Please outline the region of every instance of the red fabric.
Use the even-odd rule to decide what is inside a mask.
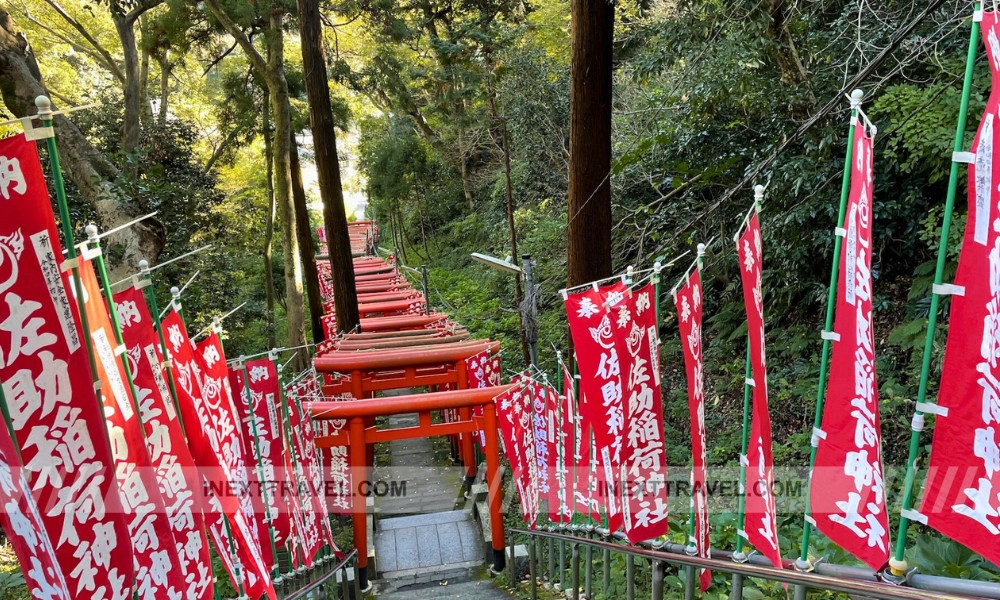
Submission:
[[[313,560],[322,546],[322,534],[320,520],[319,498],[310,481],[311,456],[315,447],[306,443],[305,434],[308,429],[307,424],[303,422],[297,401],[291,390],[286,390],[286,404],[289,416],[291,434],[294,446],[294,481],[299,493],[301,508],[303,544],[306,566],[312,566]]]
[[[581,398],[580,409],[584,423],[593,433],[595,454],[592,459],[599,466],[592,476],[597,479],[599,504],[607,513],[609,530],[616,531],[623,526],[621,468],[626,460],[624,443],[626,410],[623,395],[624,375],[628,371],[621,366],[627,362],[622,336],[614,326],[617,316],[617,309],[624,298],[626,286],[620,282],[613,285],[569,295],[565,302],[580,374]]]
[[[539,486],[533,425],[532,397],[527,385],[512,388],[500,395],[495,399],[499,428],[505,451],[511,466],[514,481],[520,495],[523,520],[532,528],[536,527],[539,508]]]
[[[550,520],[555,516],[556,506],[552,505],[554,493],[549,466],[550,458],[553,453],[550,432],[551,418],[549,395],[547,386],[531,378],[528,374],[524,373],[514,377],[513,382],[522,382],[528,395],[532,412],[531,419],[531,427],[534,445],[534,454],[538,486],[538,501],[545,499]]]
[[[258,443],[264,443],[258,440],[254,427],[255,423],[250,420],[251,413],[243,369],[235,368],[229,371],[229,383],[234,395],[237,421],[243,425],[240,429],[244,447],[248,452],[251,463],[246,470],[252,508],[253,522],[260,537],[260,545],[261,555],[265,565],[272,569],[276,565],[267,519],[274,492],[272,483],[275,481],[273,465],[268,470],[262,466]]]
[[[303,469],[310,492],[312,509],[316,514],[320,529],[320,545],[326,543],[333,551],[340,552],[333,539],[328,509],[323,497],[325,493],[325,483],[323,471],[315,441],[316,424],[305,402],[320,397],[320,390],[316,387],[314,378],[310,378],[308,382],[299,384],[294,389],[288,400],[296,402],[300,414],[305,416],[301,427],[300,434],[303,445]]]
[[[138,597],[148,600],[179,595],[185,587],[173,535],[145,439],[135,399],[126,374],[125,365],[117,350],[118,344],[93,266],[89,261],[81,259],[79,271],[85,298],[85,309],[92,342],[97,373],[101,383],[100,395],[115,464],[116,477],[132,545]]]
[[[857,123],[854,134],[854,157],[850,193],[843,226],[846,231],[840,260],[834,331],[841,337],[834,341],[821,428],[826,438],[819,438],[811,485],[811,511],[818,530],[875,570],[881,569],[888,561],[890,548],[881,452],[881,442],[872,321],[872,156],[873,140],[868,136],[862,123]]]
[[[686,369],[692,450],[692,494],[691,505],[695,528],[695,537],[688,542],[695,547],[699,557],[710,558],[709,522],[707,508],[706,478],[706,443],[702,341],[703,293],[701,282],[700,269],[695,269],[683,286],[675,292],[675,305],[677,310],[679,331]],[[711,581],[711,572],[703,568],[700,572],[701,591],[706,591]]]
[[[163,321],[162,326],[171,356],[176,391],[190,448],[205,482],[211,491],[206,502],[206,520],[211,536],[236,587],[242,581],[246,595],[257,597],[265,594],[273,600],[277,598],[258,545],[261,538],[253,533],[251,521],[239,503],[240,487],[246,484],[245,477],[233,472],[230,465],[237,446],[241,446],[230,408],[225,406],[223,384],[228,388],[228,376],[219,372],[225,369],[224,355],[217,349],[206,358],[204,350],[215,345],[214,334],[204,343],[196,356],[182,319],[176,311],[171,311]],[[222,369],[217,368],[217,362],[222,362]],[[229,533],[224,525],[229,521]]]
[[[468,388],[475,389],[501,385],[501,375],[500,358],[498,354],[491,356],[488,349],[466,359]],[[474,406],[472,412],[473,420],[480,426],[475,436],[484,451],[486,446],[485,433],[482,428],[482,421],[484,414],[483,406]]]
[[[559,416],[557,422],[557,435],[558,463],[557,468],[558,498],[558,522],[570,523],[575,513],[576,469],[575,451],[576,447],[576,428],[578,421],[577,416],[573,377],[564,365],[560,363],[563,379],[563,394],[558,396],[559,408]]]
[[[202,512],[202,492],[199,479],[163,370],[159,339],[142,292],[133,286],[113,296],[114,298],[136,391],[139,399],[147,446],[173,534],[186,591],[184,597],[205,600],[214,596],[214,585],[209,568],[211,561]]]
[[[776,528],[776,518],[773,491],[773,467],[771,426],[768,407],[764,335],[763,304],[761,285],[762,279],[762,259],[761,236],[758,217],[756,211],[751,217],[747,226],[737,245],[745,307],[747,312],[749,341],[753,387],[752,422],[747,455],[746,482],[746,515],[745,530],[748,541],[776,566],[780,568],[782,564]]]
[[[69,271],[60,273],[61,246],[35,144],[19,135],[0,140],[0,201],[4,207],[0,225],[0,349],[0,378],[29,484],[73,598],[125,599],[132,595],[133,563],[129,534],[115,484],[114,465],[101,409],[94,390],[76,302],[70,292]]]
[[[667,477],[659,361],[659,344],[656,291],[651,283],[642,288],[627,292],[617,311],[616,332],[624,343],[622,367],[623,373],[623,396],[625,403],[625,443],[622,479],[625,483],[625,533],[632,543],[654,539],[666,533],[668,528]]]
[[[968,219],[954,285],[964,286],[964,295],[952,297],[950,323],[937,402],[948,414],[934,417],[934,431],[924,495],[920,510],[932,528],[968,547],[995,564],[1000,563],[1000,448],[996,432],[1000,425],[1000,234],[997,220],[1000,216],[1000,195],[996,186],[1000,176],[994,156],[1000,132],[996,119],[1000,105],[1000,73],[997,41],[1000,31],[997,12],[986,12],[981,24],[992,76],[992,87],[985,114],[972,145],[977,160],[970,166],[968,184]]]

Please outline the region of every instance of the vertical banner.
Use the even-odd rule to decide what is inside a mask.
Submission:
[[[613,324],[618,322],[619,306],[625,298],[626,285],[620,283],[565,296],[568,319],[581,376],[581,395],[580,410],[585,427],[593,432],[596,454],[591,457],[598,467],[591,477],[598,479],[598,496],[607,513],[609,531],[617,531],[623,524],[620,477],[621,467],[625,461],[624,448],[626,411],[623,396],[623,371],[621,363],[626,360]]]
[[[301,501],[303,546],[306,552],[305,559],[307,566],[312,566],[315,557],[322,545],[322,535],[320,521],[321,510],[318,505],[318,495],[310,480],[310,456],[314,456],[306,442],[305,435],[308,423],[304,422],[292,390],[286,389],[286,403],[289,416],[291,437],[295,453],[295,484]]]
[[[833,346],[821,430],[813,437],[817,444],[816,460],[810,484],[811,512],[817,528],[833,541],[874,569],[879,571],[887,563],[890,551],[881,450],[881,441],[872,321],[872,165],[873,141],[860,118],[854,129],[854,157],[849,198],[843,227],[846,231],[840,261]]]
[[[5,350],[0,359],[0,377],[27,478],[72,598],[126,600],[133,589],[133,560],[128,531],[115,483],[114,465],[103,418],[95,394],[77,306],[69,291],[69,271],[61,270],[62,250],[35,144],[18,135],[0,141],[0,194],[4,208],[0,226],[0,347]],[[35,582],[59,577],[54,573],[43,577],[39,572]]]
[[[466,364],[468,379],[468,388],[475,389],[501,385],[501,379],[500,358],[498,354],[491,356],[490,350],[486,350],[466,359]],[[481,425],[484,411],[483,406],[474,406],[472,412],[473,420]],[[480,428],[476,434],[477,438],[482,449],[485,450],[486,443],[485,438],[485,432]]]
[[[539,508],[539,493],[538,476],[533,425],[533,412],[531,395],[526,385],[513,387],[495,398],[499,427],[503,445],[512,469],[514,481],[519,494],[523,519],[532,529],[536,527]]]
[[[325,490],[325,484],[322,467],[319,460],[319,454],[315,439],[315,423],[307,406],[303,405],[303,399],[310,401],[320,396],[319,390],[315,388],[315,379],[311,377],[308,383],[301,383],[293,389],[288,397],[288,402],[294,402],[301,417],[300,436],[303,451],[302,462],[304,475],[310,492],[311,509],[315,514],[319,524],[321,538],[318,544],[327,543],[332,549],[337,549],[333,537],[327,505],[323,497]]]
[[[676,292],[674,298],[678,316],[678,324],[686,371],[692,447],[691,506],[694,517],[694,538],[688,542],[695,547],[698,557],[711,558],[706,486],[707,472],[704,387],[703,354],[702,339],[703,300],[700,269],[696,268],[684,284]],[[711,581],[711,572],[703,568],[700,572],[700,583],[702,592],[706,591]]]
[[[249,427],[256,426],[257,442],[254,452],[260,451],[258,458],[264,481],[260,492],[269,503],[266,510],[270,523],[274,530],[275,544],[280,548],[291,536],[291,526],[289,513],[284,510],[284,497],[288,474],[284,469],[284,446],[281,431],[281,418],[277,404],[280,400],[280,390],[277,373],[273,362],[269,357],[246,362],[245,366],[248,377],[246,382],[250,392],[248,410],[253,420]]]
[[[247,391],[243,368],[232,368],[228,372],[230,388],[233,392],[237,419],[243,426],[239,427],[244,447],[247,451],[250,463],[246,470],[249,495],[253,511],[247,516],[252,518],[256,532],[261,538],[260,548],[263,561],[271,570],[277,564],[268,531],[269,525],[271,491],[275,477],[273,464],[267,464],[265,457],[260,456],[258,437],[255,433],[260,425],[253,420],[252,400]]]
[[[200,481],[164,374],[158,336],[142,292],[133,286],[114,296],[133,380],[138,397],[147,446],[176,546],[181,575],[184,581],[184,599],[207,600],[213,596],[214,586],[210,570],[211,558],[204,530]]]
[[[752,421],[747,456],[741,458],[746,463],[746,518],[745,531],[740,533],[778,568],[782,567],[776,524],[775,503],[773,493],[773,467],[771,426],[768,407],[762,289],[762,252],[761,235],[758,216],[755,210],[737,244],[744,300],[747,313],[749,344],[752,378],[746,383],[753,386]]]
[[[968,217],[957,272],[937,406],[917,407],[924,411],[937,413],[921,511],[929,526],[975,551],[991,562],[1000,563],[1000,445],[996,431],[1000,428],[1000,196],[997,185],[1000,179],[994,154],[1000,132],[1000,18],[996,12],[986,12],[981,23],[992,76],[992,87],[984,115],[972,145],[976,160],[970,165],[968,180]]]
[[[92,263],[80,256],[79,269],[87,318],[100,383],[100,394],[112,449],[118,486],[132,546],[136,572],[137,596],[144,600],[178,596],[185,587],[175,543],[144,436],[136,402],[120,357],[127,349],[118,344]]]
[[[630,366],[624,376],[623,394],[626,414],[624,461],[622,467],[622,481],[626,482],[624,489],[626,500],[623,504],[626,536],[633,543],[654,539],[666,533],[668,528],[666,466],[659,358],[659,341],[655,289],[651,283],[637,290],[629,290],[619,308],[617,327],[624,339],[626,352],[623,368],[626,363]]]
[[[162,326],[170,353],[178,399],[190,447],[210,493],[206,502],[207,523],[213,539],[236,587],[242,584],[245,595],[255,598],[265,594],[273,600],[276,595],[259,549],[260,538],[252,533],[250,520],[244,512],[237,495],[239,485],[246,483],[229,469],[230,460],[239,440],[232,417],[227,415],[222,400],[222,380],[228,387],[228,377],[220,379],[214,363],[225,360],[219,350],[206,356],[206,351],[211,344],[207,341],[202,345],[200,358],[196,355],[181,317],[176,311],[171,311],[163,321]],[[214,370],[214,376],[206,373]]]

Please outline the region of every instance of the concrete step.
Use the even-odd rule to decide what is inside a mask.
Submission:
[[[377,597],[381,599],[400,600],[508,600],[513,597],[495,586],[488,580],[475,579],[460,581],[453,580],[441,581],[437,583],[412,585],[398,588],[385,592],[380,591]]]

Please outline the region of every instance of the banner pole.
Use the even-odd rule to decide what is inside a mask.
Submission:
[[[249,373],[245,361],[240,356],[238,368],[243,371],[244,391],[246,395],[250,421],[253,435],[256,454],[256,468],[258,479],[261,484],[261,489],[265,506],[267,510],[267,519],[269,539],[275,564],[272,573],[272,582],[281,583],[278,565],[278,555],[275,540],[275,534],[271,509],[275,508],[269,497],[268,484],[265,480],[263,469],[263,458],[260,447],[259,436],[254,408],[253,399],[249,386]]]
[[[106,300],[110,319],[116,340],[120,347],[124,347],[124,339],[116,305],[114,301],[107,269],[100,243],[100,238],[97,227],[92,224],[87,226],[85,230],[88,240],[81,250],[84,258],[89,254],[93,255],[96,267],[96,271]],[[138,396],[131,367],[124,351],[118,357],[125,373],[129,388],[132,394],[133,407],[140,422],[140,430],[144,440],[148,437],[142,424],[142,414],[138,400]],[[88,246],[92,248],[93,252],[88,252]]]
[[[851,93],[851,117],[837,220],[834,249],[823,332],[833,331],[839,279],[840,261],[844,238],[838,233],[843,230],[847,204],[850,192],[854,150],[855,126],[857,122],[859,109],[863,98],[863,90],[857,89]],[[822,344],[815,411],[813,426],[813,433],[821,428],[832,341],[824,336]],[[804,572],[810,570],[811,566],[808,556],[809,544],[812,528],[811,522],[810,485],[805,489],[805,503],[800,555],[795,564],[796,569]],[[819,440],[813,434],[810,452],[809,467],[809,482],[811,483],[818,447]],[[796,585],[795,598],[803,600],[806,587]]]
[[[246,597],[244,588],[243,575],[243,566],[235,550],[235,545],[228,517],[223,514],[222,519],[224,525],[232,563],[235,571],[239,596]],[[182,311],[182,306],[180,302],[180,291],[176,286],[171,288],[171,304],[176,311],[186,331],[188,327]],[[182,414],[178,410],[178,415]],[[220,547],[219,552],[223,552]]]
[[[953,150],[957,153],[963,150],[975,64],[979,42],[980,29],[979,20],[976,15],[981,15],[982,1],[976,1],[969,43],[959,112]],[[942,223],[934,280],[934,286],[942,285],[947,258],[949,234],[960,174],[960,163],[952,159],[948,188]],[[903,515],[912,509],[914,487],[916,476],[916,463],[920,449],[920,434],[923,428],[924,413],[917,408],[911,426],[911,434],[903,492],[902,507]],[[918,407],[926,401],[935,334],[941,295],[932,292],[928,318],[928,325],[923,353],[917,400]],[[901,516],[895,546],[894,556],[889,560],[889,574],[895,583],[903,583],[908,567],[905,557],[907,532],[910,522],[905,516]]]
[[[750,419],[751,387],[748,382],[752,379],[752,364],[750,356],[750,341],[748,335],[746,346],[745,374],[740,462],[737,530],[737,547],[733,557],[734,561],[741,562],[746,560],[745,541],[742,536],[745,527],[746,479],[746,454],[748,450],[750,430]],[[734,575],[734,590],[736,586],[736,580],[738,577],[740,589],[742,587],[742,575]]]

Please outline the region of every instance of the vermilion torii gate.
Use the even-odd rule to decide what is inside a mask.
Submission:
[[[312,402],[309,409],[315,420],[343,419],[350,423],[346,430],[315,440],[318,447],[348,446],[352,482],[351,496],[354,543],[358,551],[359,580],[363,587],[368,587],[367,558],[366,500],[357,483],[367,480],[373,460],[373,443],[434,436],[458,436],[466,484],[471,486],[477,470],[473,436],[484,430],[493,565],[496,572],[505,569],[503,524],[500,512],[500,481],[497,419],[493,399],[511,386],[470,389],[466,360],[485,351],[494,356],[499,350],[499,342],[469,339],[469,331],[449,321],[447,315],[436,313],[423,314],[427,301],[400,276],[396,266],[374,257],[354,258],[361,316],[360,331],[336,336],[322,344],[314,361],[315,370],[323,376],[322,392],[325,397],[346,396],[351,400]],[[416,427],[378,430],[375,417],[417,412],[419,421]],[[448,391],[374,399],[376,393],[391,390],[425,388],[436,390],[446,386]],[[447,411],[458,414],[445,423],[433,424],[432,412]],[[474,407],[483,407],[483,418],[473,418]],[[333,313],[331,301],[327,303],[327,313]]]

